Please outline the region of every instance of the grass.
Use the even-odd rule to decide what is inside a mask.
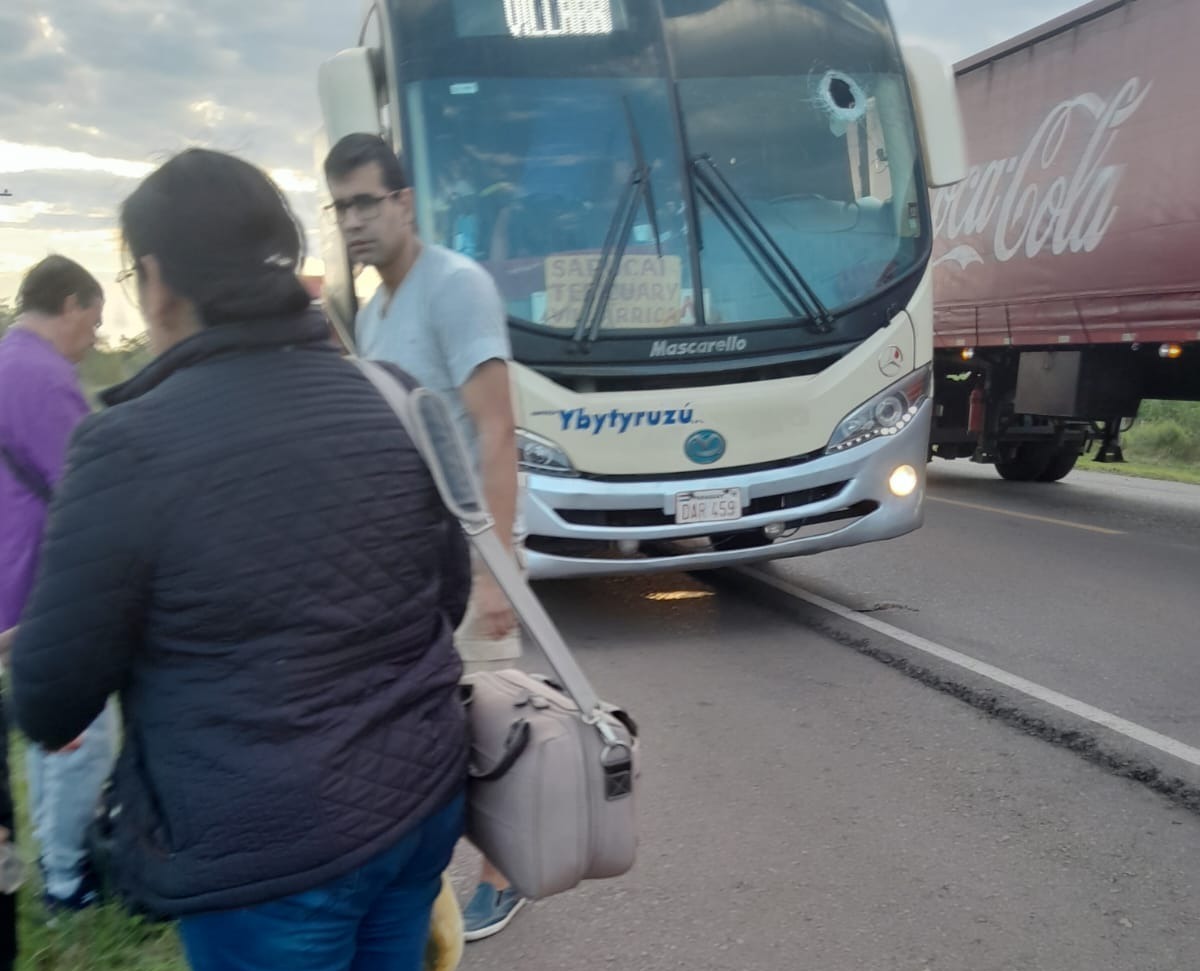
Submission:
[[[35,865],[18,898],[20,954],[15,971],[188,971],[175,929],[171,925],[149,924],[130,916],[117,905],[108,905],[78,914],[57,917],[52,927],[40,902],[40,884]],[[24,762],[24,743],[14,736],[10,744],[10,765],[14,800],[17,808],[18,841],[24,860],[36,860],[36,852],[32,843]]]
[[[1091,471],[1195,484],[1200,484],[1200,402],[1145,401],[1136,421],[1122,439],[1126,462],[1118,464],[1097,463],[1084,459],[1077,467]]]
[[[1104,473],[1123,476],[1200,485],[1200,468],[1162,464],[1141,463],[1128,460],[1120,464],[1098,463],[1083,459],[1076,468],[1083,471]]]
[[[57,920],[54,926],[48,926],[40,906],[32,913],[28,897],[18,902],[22,912],[20,932],[20,955],[16,964],[17,971],[130,971],[188,971],[174,930],[145,924],[111,905]]]

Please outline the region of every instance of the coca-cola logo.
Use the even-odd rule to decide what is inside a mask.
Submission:
[[[1141,107],[1153,85],[1135,77],[1124,83],[1112,98],[1106,99],[1089,92],[1059,103],[1048,113],[1021,155],[972,166],[965,181],[934,193],[933,212],[935,235],[951,244],[963,238],[977,241],[952,245],[933,265],[954,264],[963,269],[986,260],[976,246],[986,249],[989,234],[993,259],[1004,264],[1021,255],[1031,259],[1048,249],[1053,255],[1094,251],[1102,243],[1119,209],[1113,202],[1126,166],[1107,161],[1120,127]],[[1089,123],[1094,127],[1086,140],[1080,138],[1076,126]],[[1083,145],[1075,159],[1066,156],[1065,145]]]

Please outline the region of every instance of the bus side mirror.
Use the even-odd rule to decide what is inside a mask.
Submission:
[[[380,134],[381,128],[377,80],[373,55],[368,47],[346,49],[321,64],[318,70],[318,93],[326,137],[331,146],[346,135],[358,132]]]
[[[318,94],[323,124],[314,144],[315,168],[319,187],[321,256],[324,264],[322,304],[345,350],[356,352],[355,318],[358,304],[353,269],[334,216],[326,207],[330,200],[324,176],[324,160],[330,148],[345,135],[356,133],[382,134],[379,99],[380,85],[375,52],[365,46],[342,51],[320,65],[318,72]]]
[[[921,137],[922,152],[928,187],[936,188],[952,185],[966,179],[968,166],[964,129],[953,75],[940,58],[925,48],[905,45],[904,58]]]

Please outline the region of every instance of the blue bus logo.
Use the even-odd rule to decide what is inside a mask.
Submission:
[[[726,451],[726,442],[723,436],[715,431],[706,429],[692,433],[687,439],[684,446],[684,451],[687,458],[697,464],[706,465],[719,461],[724,455]]]

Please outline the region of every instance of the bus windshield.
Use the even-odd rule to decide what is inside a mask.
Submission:
[[[881,0],[663,0],[663,5],[622,0],[452,0],[437,20],[404,12],[403,0],[392,0],[399,56],[405,65],[402,108],[422,230],[426,237],[478,259],[493,272],[516,322],[569,337],[581,331],[606,240],[622,220],[621,203],[642,159],[651,190],[638,196],[612,289],[595,320],[595,335],[717,327],[793,329],[799,345],[858,341],[880,322],[847,322],[846,311],[879,295],[920,265],[928,247],[926,214],[905,71]],[[707,166],[721,197],[698,189],[697,166]],[[728,218],[731,203],[747,215],[740,228]]]

